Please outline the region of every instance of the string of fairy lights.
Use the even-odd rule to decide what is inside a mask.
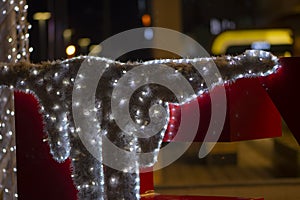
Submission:
[[[1,42],[0,55],[0,61],[8,63],[15,63],[23,61],[29,61],[30,52],[34,49],[29,48],[29,35],[28,30],[31,29],[31,25],[27,21],[27,15],[28,5],[26,4],[26,0],[0,0],[0,38]],[[1,199],[18,199],[17,186],[17,180],[16,151],[15,136],[14,121],[13,92],[11,89],[0,87],[0,157],[1,161],[0,178],[0,185]]]
[[[33,49],[29,47],[29,35],[28,30],[31,29],[31,25],[27,21],[27,15],[28,5],[26,4],[26,0],[1,0],[0,5],[0,11],[1,19],[0,23],[6,23],[5,30],[1,33],[5,35],[1,38],[7,41],[2,42],[7,45],[7,52],[5,52],[7,57],[5,61],[15,63],[21,61],[29,61],[30,51],[31,53]]]
[[[7,88],[2,88],[1,86],[0,91],[0,114],[1,112],[0,119],[0,158],[1,162],[0,167],[0,189],[1,199],[18,199],[17,186],[17,178],[16,171],[17,173],[16,158],[16,143],[15,139],[14,118],[14,108],[13,94],[12,96],[13,91]]]

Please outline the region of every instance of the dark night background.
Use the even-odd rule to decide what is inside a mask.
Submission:
[[[33,25],[30,38],[31,45],[34,49],[30,59],[34,62],[51,59],[59,59],[66,58],[65,48],[71,44],[75,45],[77,49],[75,55],[88,54],[90,46],[98,44],[105,39],[115,34],[130,29],[144,26],[141,19],[144,14],[149,14],[151,17],[151,26],[159,26],[174,29],[182,32],[192,37],[202,45],[210,53],[212,42],[216,36],[211,30],[211,24],[212,20],[217,20],[223,26],[219,32],[229,29],[246,29],[269,28],[292,28],[295,40],[293,54],[295,55],[299,54],[299,50],[300,10],[300,0],[294,0],[289,1],[279,0],[228,0],[224,1],[220,0],[133,0],[129,1],[119,0],[88,0],[84,1],[74,0],[28,0],[29,8],[28,20]],[[33,19],[34,12],[51,12],[51,18],[46,21],[46,26],[44,32],[39,27],[38,21]],[[146,50],[128,54],[126,59],[137,60],[154,58],[151,51]],[[79,48],[78,41],[81,38],[89,38],[90,42],[89,46],[84,48]],[[64,40],[63,33],[65,29],[72,29],[72,35],[69,41]]]

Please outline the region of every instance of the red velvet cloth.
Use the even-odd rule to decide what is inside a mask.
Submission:
[[[300,95],[298,94],[299,88],[298,88],[300,84],[298,83],[300,74],[300,57],[287,57],[285,58],[280,58],[280,63],[282,67],[278,73],[270,75],[270,76],[262,78],[261,79],[262,84],[267,88],[267,92],[281,114],[287,125],[297,140],[300,145],[300,129],[299,122],[300,104],[299,106],[300,99]]]
[[[227,108],[226,117],[223,130],[218,141],[221,142],[227,142],[258,139],[264,138],[281,137],[281,119],[280,114],[273,103],[265,89],[262,86],[258,78],[246,79],[240,79],[231,84],[225,85],[227,100]],[[209,94],[205,94],[193,101],[198,101],[200,113],[200,122],[194,122],[199,124],[197,133],[194,141],[203,141],[209,125],[211,116],[211,103]],[[185,104],[180,107],[171,103],[170,108],[170,120],[167,131],[164,138],[164,141],[175,141],[174,138],[180,124],[181,113],[180,110],[185,110],[188,112],[193,112],[189,104]],[[213,92],[218,92],[218,87],[212,91]],[[193,117],[187,120],[189,121],[193,121]],[[180,138],[178,141],[185,140]],[[170,135],[170,132],[175,133]],[[209,141],[214,141],[209,138]]]
[[[43,131],[43,126],[42,117],[38,111],[38,104],[36,100],[33,96],[19,92],[15,92],[15,112],[16,134],[17,156],[17,181],[19,200],[73,200],[77,199],[77,191],[74,186],[71,178],[70,163],[70,159],[63,163],[57,163],[50,154],[48,143],[43,141],[45,134]]]

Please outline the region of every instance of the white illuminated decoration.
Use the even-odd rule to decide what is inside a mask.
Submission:
[[[164,128],[149,138],[140,138],[124,133],[117,125],[111,110],[111,100],[115,84],[121,79],[124,74],[130,75],[130,71],[141,64],[146,66],[163,64],[176,70],[176,73],[183,75],[198,95],[185,98],[184,102],[190,101],[208,90],[206,84],[193,65],[201,66],[203,73],[210,73],[210,62],[214,62],[218,68],[224,81],[229,83],[239,78],[265,76],[276,72],[279,66],[277,57],[266,51],[250,50],[239,56],[230,56],[172,60],[172,59],[148,61],[143,63],[122,63],[100,57],[82,56],[66,60],[36,65],[28,63],[0,64],[0,85],[6,85],[16,90],[21,90],[27,93],[34,94],[39,101],[48,137],[48,142],[54,159],[58,162],[64,162],[69,156],[72,161],[72,177],[79,192],[78,199],[138,199],[140,186],[139,171],[132,172],[132,169],[137,169],[144,166],[153,166],[155,159],[151,160],[147,163],[141,163],[134,159],[131,166],[120,171],[102,165],[100,161],[91,155],[84,146],[78,135],[83,129],[74,126],[74,122],[72,114],[72,90],[86,90],[85,85],[79,85],[80,87],[74,88],[74,81],[82,62],[86,59],[90,66],[106,65],[105,71],[97,86],[95,108],[82,111],[84,115],[96,114],[97,118],[87,124],[92,129],[97,128],[99,134],[90,141],[101,154],[110,152],[102,152],[102,142],[100,138],[103,134],[113,143],[120,148],[133,152],[154,152],[158,153],[168,121],[168,116],[162,120],[165,124]],[[165,88],[154,85],[144,85],[135,91],[130,102],[130,113],[134,121],[140,126],[145,128],[149,122],[149,108],[156,103],[163,105],[167,109],[168,102],[177,103],[176,98]],[[83,102],[74,102],[73,106],[80,107]],[[126,103],[127,99],[120,99],[120,106]],[[136,85],[138,80],[132,79],[130,84]],[[152,110],[155,115],[160,116],[157,110]],[[225,83],[216,81],[214,85]],[[88,77],[79,75],[83,80]],[[167,79],[174,79],[173,75]],[[4,151],[9,151],[10,147]]]
[[[15,63],[21,61],[29,61],[29,50],[28,52],[29,36],[28,31],[31,27],[27,22],[26,18],[27,14],[28,5],[26,4],[26,0],[0,0],[0,62]],[[8,85],[10,89],[0,86],[0,150],[1,148],[0,155],[1,164],[0,175],[0,191],[2,199],[18,199],[17,186],[16,152],[14,119],[13,92],[11,89],[15,87],[12,85]],[[2,73],[9,71],[9,66],[5,63]]]
[[[13,96],[13,92],[9,89],[5,87],[0,87],[0,146],[0,158],[1,162],[0,177],[0,188],[1,196],[5,199],[14,199],[18,195],[17,192],[16,157],[15,131],[14,124],[14,113],[13,109],[14,105]]]
[[[113,92],[124,75],[129,76],[128,86],[134,88],[140,83],[137,77],[130,77],[130,71],[142,65],[148,67],[158,65],[173,68],[176,73],[166,75],[166,79],[171,80],[177,79],[180,74],[188,81],[196,95],[186,97],[184,93],[178,97],[182,98],[180,102],[187,103],[208,91],[207,84],[204,79],[193,66],[195,65],[201,67],[201,74],[214,76],[210,63],[214,62],[222,76],[217,78],[211,87],[222,84],[231,82],[241,78],[265,76],[276,72],[279,66],[277,58],[268,52],[255,50],[246,51],[243,55],[236,56],[212,57],[174,60],[170,59],[162,60],[155,60],[142,63],[122,63],[100,57],[82,56],[62,61],[34,64],[28,62],[29,54],[33,49],[28,47],[28,30],[31,26],[27,23],[26,18],[28,7],[25,0],[1,0],[0,5],[0,24],[3,31],[0,35],[1,43],[1,61],[7,63],[0,63],[0,86],[8,88],[0,89],[0,155],[2,167],[0,173],[5,174],[12,174],[10,179],[0,179],[1,191],[6,199],[18,199],[16,187],[16,148],[14,134],[14,116],[12,90],[20,90],[26,93],[35,95],[40,104],[40,112],[43,116],[45,131],[49,137],[43,141],[49,143],[51,153],[56,162],[62,162],[71,157],[72,163],[72,178],[77,189],[79,199],[140,199],[140,189],[139,168],[151,166],[155,163],[169,120],[169,114],[168,103],[178,103],[176,97],[167,89],[154,84],[146,84],[134,91],[131,99],[124,98],[120,100],[118,106],[122,107],[129,104],[129,111],[136,126],[143,130],[147,129],[151,119],[160,119],[164,126],[150,137],[139,138],[135,134],[125,133],[116,123],[116,118],[111,108],[111,101],[114,97]],[[72,102],[72,92],[88,90],[83,80],[90,78],[82,74],[78,74],[79,68],[84,60],[91,66],[105,65],[105,71],[97,86],[95,104],[92,108],[82,110],[83,116],[97,116],[87,123],[84,129],[75,126],[72,109],[81,108],[89,99],[85,102],[79,101]],[[116,156],[105,151],[102,141],[103,135],[118,147],[134,154],[151,152],[154,156],[146,160],[141,161],[138,156],[127,158],[132,162],[120,171],[109,167],[102,164],[101,160],[107,153],[112,159]],[[99,153],[99,157],[95,158],[86,148],[79,136],[87,128],[92,132],[96,130],[97,134],[90,138],[90,142]],[[151,41],[156,35],[150,27],[143,34],[144,39]],[[233,28],[234,24],[222,22],[222,28]],[[152,105],[161,105],[168,115],[162,115],[163,111]],[[172,138],[174,133],[169,131],[168,135]],[[113,162],[125,162],[125,158]],[[79,81],[74,88],[75,80]],[[142,79],[148,79],[146,74]],[[127,127],[128,131],[134,127]]]
[[[11,62],[15,63],[19,61],[29,61],[29,35],[28,31],[32,26],[26,21],[28,5],[26,4],[26,0],[2,0],[0,3],[0,11],[2,11],[0,14],[0,19],[1,31],[0,35],[1,47],[0,60],[3,61]],[[31,51],[33,50],[31,46]],[[5,58],[2,57],[5,55]]]

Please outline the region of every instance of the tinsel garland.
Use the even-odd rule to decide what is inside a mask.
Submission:
[[[15,122],[14,101],[13,92],[9,89],[5,87],[0,87],[0,136],[0,189],[1,197],[4,199],[17,199],[18,195],[17,190],[17,176],[16,155],[16,147],[15,126]]]
[[[0,63],[0,85],[6,85],[12,89],[19,90],[35,95],[40,104],[40,111],[43,115],[47,139],[54,159],[59,162],[65,161],[69,156],[72,160],[72,176],[75,185],[79,192],[78,199],[139,199],[139,168],[153,165],[156,161],[158,152],[160,148],[165,130],[166,125],[155,135],[148,138],[137,138],[133,135],[125,134],[117,125],[111,113],[111,104],[112,92],[120,78],[135,67],[143,65],[163,64],[176,70],[176,73],[183,75],[189,82],[197,95],[208,90],[204,79],[193,66],[198,65],[202,66],[203,73],[209,74],[212,62],[216,65],[223,78],[213,85],[222,84],[233,81],[239,78],[265,76],[276,72],[279,67],[277,58],[271,54],[264,51],[250,50],[239,56],[227,56],[206,58],[157,60],[144,62],[123,63],[99,57],[82,56],[62,61],[48,62],[40,64],[33,64],[22,62],[15,64]],[[134,171],[127,169],[133,173],[113,169],[104,165],[90,154],[83,144],[78,135],[78,130],[75,126],[72,111],[72,92],[74,88],[74,83],[79,69],[84,60],[93,67],[105,63],[107,67],[98,84],[95,103],[98,121],[100,125],[99,134],[105,135],[110,141],[120,148],[130,151],[145,152],[154,152],[154,156],[145,163],[141,162],[138,157],[131,158]],[[164,106],[167,111],[167,102],[177,103],[175,95],[166,88],[156,84],[148,84],[136,89],[130,100],[130,113],[133,120],[140,125],[147,125],[149,121],[149,108],[156,103]],[[167,78],[171,80],[177,79],[173,75]],[[138,80],[132,79],[132,84],[136,84]],[[168,118],[162,120],[167,126]]]
[[[2,0],[0,3],[0,39],[1,43],[0,54],[0,60],[2,61],[15,63],[21,61],[29,61],[29,54],[32,50],[32,48],[29,48],[29,35],[28,30],[31,29],[31,25],[27,21],[27,14],[28,6],[25,0]]]

